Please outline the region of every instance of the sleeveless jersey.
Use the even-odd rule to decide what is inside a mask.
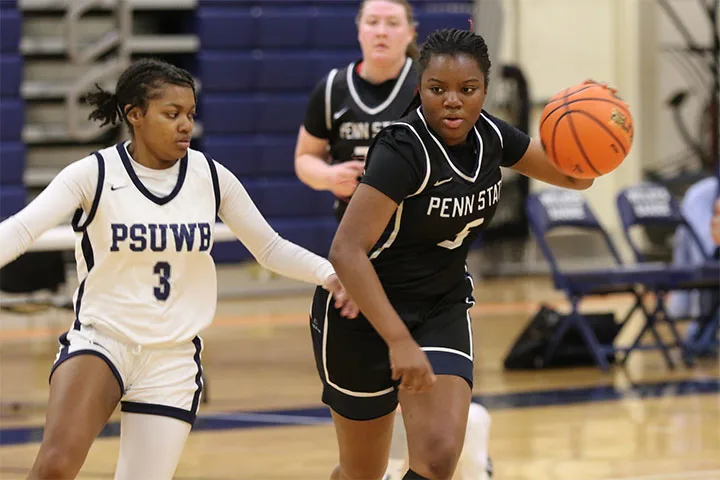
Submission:
[[[77,211],[72,222],[77,235],[76,248],[77,271],[80,284],[74,296],[76,319],[83,324],[89,324],[123,342],[146,346],[158,346],[189,342],[213,320],[217,301],[216,271],[210,252],[213,245],[213,232],[220,199],[217,173],[214,163],[198,151],[191,150],[180,160],[178,181],[170,194],[161,199],[145,188],[133,168],[124,143],[95,152],[99,168],[99,180],[90,212]]]
[[[354,159],[364,159],[372,140],[379,131],[402,116],[413,98],[417,83],[417,72],[412,59],[408,58],[389,95],[379,104],[370,106],[365,103],[368,99],[363,99],[353,79],[357,64],[353,62],[344,68],[332,70],[328,75],[325,87],[325,116],[326,126],[330,134],[329,138],[330,152],[333,163],[338,163]]]
[[[483,112],[470,134],[470,138],[474,143],[475,158],[471,171],[466,171],[457,164],[440,138],[429,127],[419,108],[385,130],[382,136],[402,135],[412,146],[411,157],[418,171],[424,175],[418,189],[400,202],[395,214],[369,255],[386,292],[391,300],[410,301],[447,299],[454,301],[462,301],[471,295],[472,288],[466,268],[467,251],[480,231],[489,225],[499,202],[502,182],[500,167],[503,163],[503,135],[497,121]],[[373,144],[369,153],[367,170],[371,170]],[[512,128],[503,123],[502,128]]]

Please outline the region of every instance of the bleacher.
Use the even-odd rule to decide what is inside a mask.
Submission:
[[[315,192],[296,179],[293,168],[294,150],[298,129],[302,123],[309,94],[317,83],[331,68],[340,67],[360,57],[355,20],[359,2],[355,0],[296,1],[278,0],[253,1],[199,0],[197,31],[201,47],[198,56],[198,73],[203,89],[199,102],[199,117],[203,125],[201,148],[225,165],[241,179],[262,212],[281,235],[320,254],[327,254],[337,224],[331,212],[333,198],[328,192]],[[425,1],[412,1],[419,24],[420,42],[433,30],[450,27],[467,28],[473,2]],[[215,245],[214,253],[217,261],[239,261],[250,255],[240,244]]]
[[[193,147],[205,150],[241,178],[260,210],[283,236],[321,254],[326,254],[337,224],[331,214],[332,196],[326,192],[316,192],[297,181],[293,168],[294,146],[312,87],[332,68],[340,67],[360,57],[355,20],[359,3],[355,0],[178,0],[126,0],[127,16],[116,1],[98,0],[78,14],[73,22],[75,46],[69,43],[68,28],[71,9],[79,7],[68,0],[2,0],[0,60],[4,77],[0,89],[1,154],[0,187],[0,215],[5,217],[16,212],[35,194],[42,190],[65,165],[126,135],[122,129],[102,130],[87,122],[88,107],[69,96],[83,84],[88,90],[95,81],[90,72],[105,71],[96,80],[107,89],[113,86],[119,72],[113,73],[107,63],[149,55],[159,56],[190,70],[197,78],[200,89],[199,115]],[[449,27],[468,28],[473,1],[412,0],[419,23],[420,42],[434,29]],[[238,243],[218,244],[213,252],[219,262],[236,262],[247,258],[250,254]]]
[[[20,132],[25,153],[17,165],[13,164],[13,175],[21,177],[29,198],[43,189],[63,167],[95,150],[113,143],[126,134],[120,129],[102,129],[86,120],[90,109],[81,100],[82,94],[91,90],[96,82],[108,89],[112,89],[120,73],[132,58],[149,55],[165,58],[188,68],[192,66],[199,46],[194,30],[194,14],[195,0],[144,0],[77,2],[66,0],[13,0],[13,15],[3,15],[3,22],[12,22],[12,29],[3,28],[3,39],[12,32],[16,36],[11,48],[23,61],[19,71],[21,81],[19,92],[23,106],[16,122],[2,125],[14,125]]]
[[[15,1],[4,0],[0,2],[0,71],[3,77],[0,86],[0,159],[0,218],[5,218],[24,206],[26,194],[22,176],[25,154],[21,135],[24,118],[24,106],[20,94],[23,70],[23,59],[19,51],[19,47],[22,25],[22,18]]]

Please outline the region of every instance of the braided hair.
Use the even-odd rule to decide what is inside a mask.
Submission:
[[[421,47],[418,60],[418,67],[419,83],[433,56],[446,55],[451,56],[466,55],[476,60],[477,63],[484,75],[484,87],[488,88],[491,64],[487,44],[482,36],[471,31],[456,29],[443,29],[431,33]],[[419,88],[403,116],[416,109],[421,103]]]
[[[127,112],[137,106],[145,113],[148,105],[148,101],[158,97],[160,87],[168,84],[191,88],[195,97],[196,95],[194,80],[190,73],[183,69],[158,59],[146,58],[134,62],[123,72],[118,80],[115,93],[106,92],[99,85],[95,85],[97,91],[87,94],[87,103],[96,107],[89,115],[90,120],[102,122],[100,126],[115,125],[123,119],[131,132],[134,132],[127,118]]]

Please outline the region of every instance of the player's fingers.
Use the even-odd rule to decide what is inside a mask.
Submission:
[[[414,377],[410,371],[406,371],[403,375],[401,379],[401,383],[399,387],[401,390],[406,391],[410,393],[416,393],[417,389],[415,383]]]
[[[423,365],[417,367],[415,374],[415,390],[419,393],[427,391],[432,387],[436,380],[434,372],[430,363],[426,361]]]
[[[422,381],[421,391],[425,392],[432,388],[436,381],[436,377],[434,373],[430,370],[425,372],[422,378],[423,382]]]
[[[340,287],[333,291],[333,295],[335,308],[339,309],[343,307],[347,301],[347,296],[344,288]]]
[[[424,387],[423,374],[422,370],[418,368],[412,368],[408,375],[408,381],[406,386],[408,391],[413,394],[422,393],[425,389]]]
[[[356,314],[354,314],[353,302],[347,297],[338,308],[340,309],[340,313],[342,317],[349,318],[355,318]]]
[[[349,176],[357,176],[358,173],[362,173],[364,169],[364,164],[361,162],[354,161],[350,162],[342,163],[342,171],[344,175]]]
[[[341,313],[344,317],[353,319],[357,317],[359,310],[355,303],[350,300],[348,300],[342,308]]]
[[[346,162],[346,163],[349,167],[364,169],[365,163],[364,161],[352,160],[354,161]]]

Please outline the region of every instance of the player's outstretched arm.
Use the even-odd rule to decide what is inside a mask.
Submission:
[[[338,308],[342,308],[341,314],[347,317],[355,317],[359,311],[345,291],[344,287],[337,278],[334,270],[329,261],[281,237],[266,221],[240,182],[231,172],[221,165],[216,163],[220,185],[221,197],[219,216],[251,253],[260,265],[283,276],[322,286],[333,294]]]
[[[21,211],[0,223],[0,267],[4,266],[26,252],[31,245],[41,234],[62,222],[69,219],[76,210],[81,207],[87,212],[92,204],[98,179],[98,169],[95,157],[89,157],[72,164],[62,170],[44,190],[29,204]]]
[[[515,171],[531,178],[553,185],[565,188],[579,190],[584,190],[590,187],[593,183],[593,179],[580,179],[569,177],[555,168],[551,160],[545,152],[539,139],[532,139],[526,152],[516,164],[511,167]]]

